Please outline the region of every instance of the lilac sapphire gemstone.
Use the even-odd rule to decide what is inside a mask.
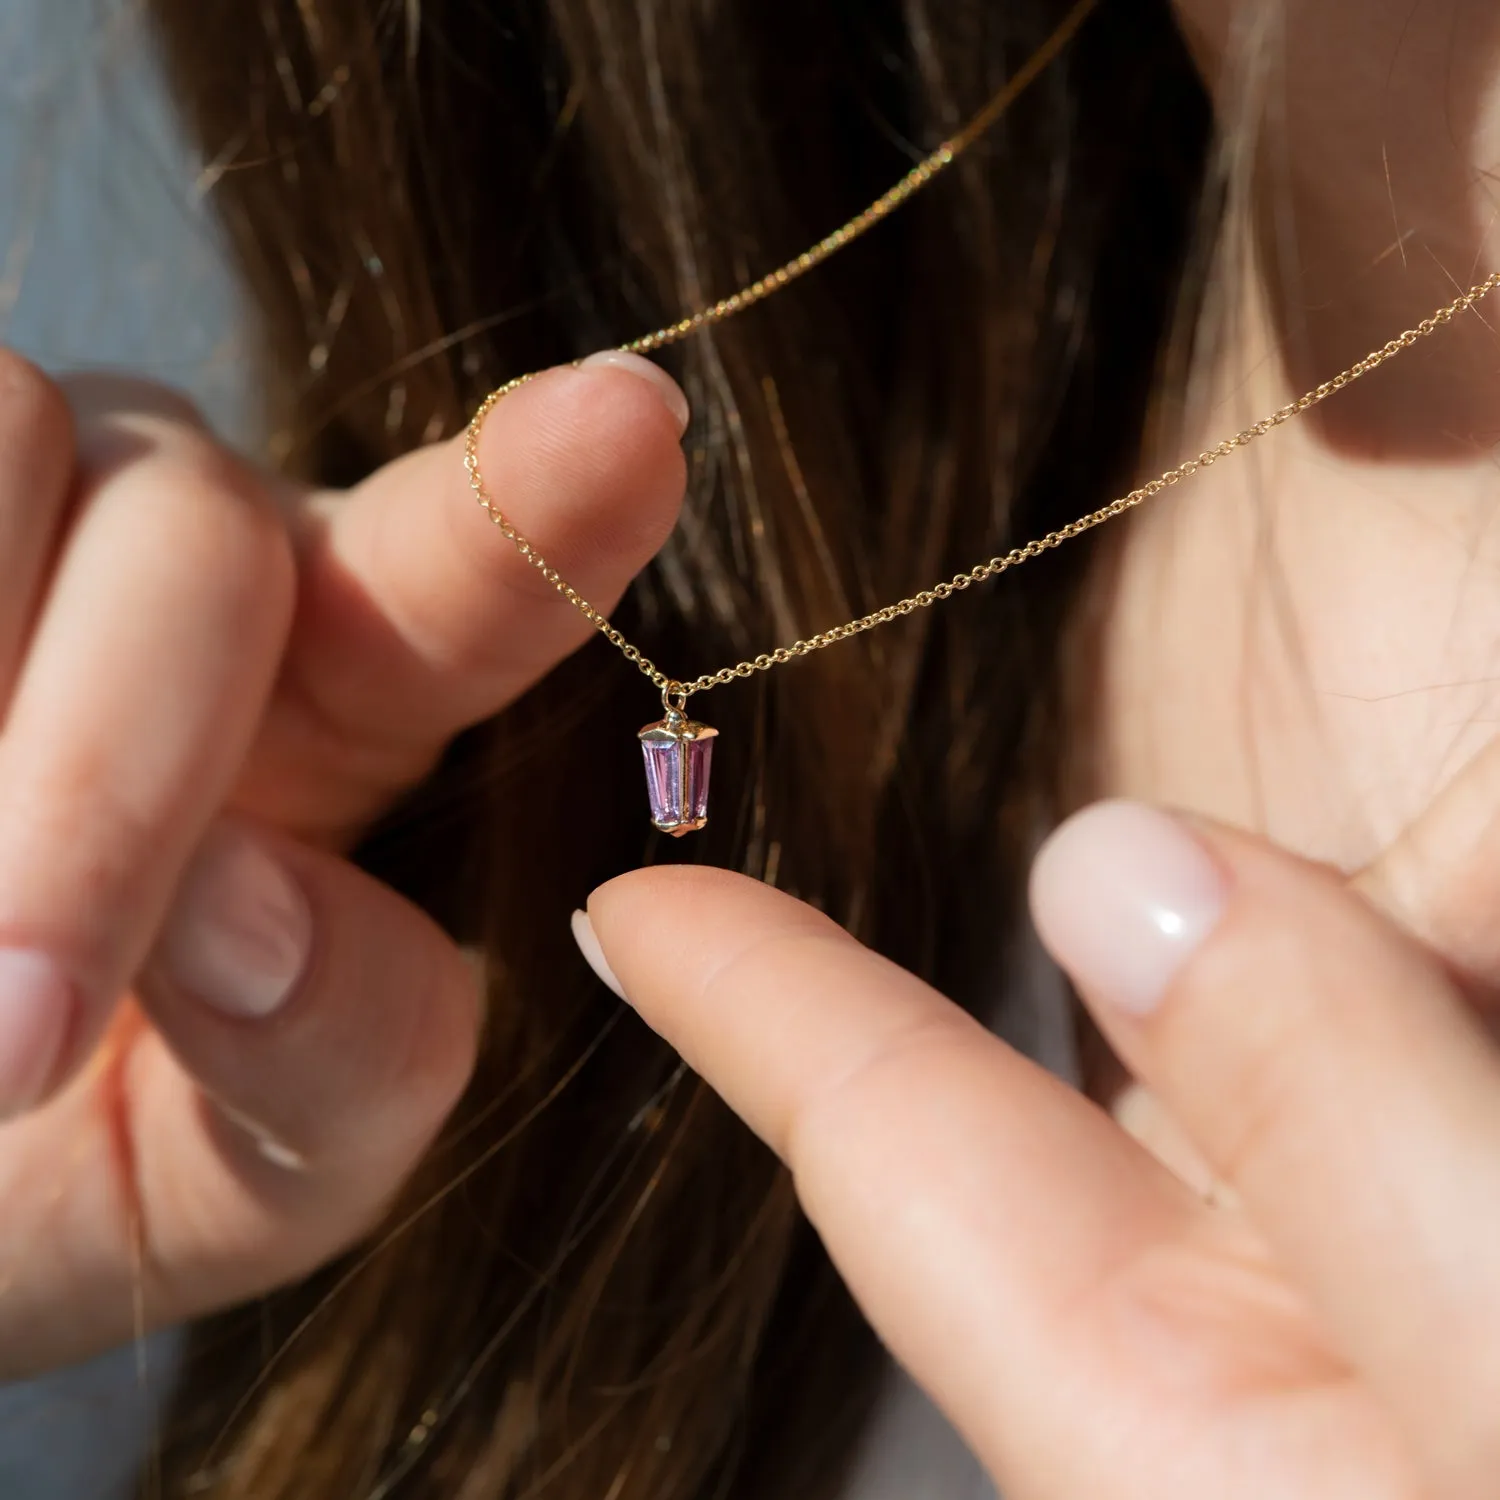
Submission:
[[[652,820],[657,828],[678,837],[705,827],[712,751],[716,730],[691,721],[674,708],[665,719],[642,728],[639,737],[643,749]]]

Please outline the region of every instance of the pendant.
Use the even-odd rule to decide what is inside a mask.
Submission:
[[[653,826],[677,838],[706,826],[712,749],[718,730],[689,720],[685,713],[686,697],[681,693],[666,697],[667,717],[644,727],[638,734],[643,750]]]

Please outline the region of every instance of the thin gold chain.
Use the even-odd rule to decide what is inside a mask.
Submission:
[[[560,575],[505,515],[487,490],[477,455],[482,425],[501,400],[536,377],[535,373],[519,376],[492,392],[477,409],[466,432],[465,465],[472,491],[495,525],[531,566],[661,692],[667,705],[684,708],[688,697],[797,659],[932,605],[996,577],[1116,517],[1240,449],[1325,400],[1448,323],[1500,286],[1499,270],[1359,361],[1257,422],[1090,513],[1036,539],[860,617],[688,681],[668,676]],[[677,342],[750,307],[815,267],[881,221],[952,163],[990,127],[1069,42],[1098,0],[1080,0],[1044,44],[962,131],[945,141],[881,198],[805,252],[731,296],[620,347],[620,352],[645,354]]]

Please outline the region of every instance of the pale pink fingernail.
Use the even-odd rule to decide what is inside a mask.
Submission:
[[[187,870],[157,947],[157,961],[164,976],[177,988],[230,1016],[255,1019],[271,1016],[289,999],[308,962],[312,943],[312,919],[306,899],[296,882],[251,835],[227,823],[212,830]]]
[[[38,1104],[52,1079],[77,1005],[74,991],[51,959],[44,954],[28,950],[0,949],[0,1118],[11,1118]]]
[[[627,999],[624,989],[605,957],[589,916],[583,910],[574,910],[571,919],[571,928],[576,943],[584,959],[602,982],[622,999]]]
[[[593,354],[580,361],[579,368],[612,367],[632,374],[649,382],[657,388],[678,426],[679,434],[685,432],[690,420],[690,409],[687,397],[675,380],[660,366],[640,355],[619,350],[605,350]]]
[[[1113,1005],[1130,1014],[1145,1015],[1157,1006],[1180,967],[1215,927],[1226,905],[1229,887],[1219,867],[1184,823],[1154,808],[1127,801],[1109,801],[1088,808],[1063,823],[1044,844],[1033,865],[1030,887],[1032,916],[1045,946],[1090,1002]]]

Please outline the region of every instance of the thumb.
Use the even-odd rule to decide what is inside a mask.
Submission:
[[[348,863],[236,819],[212,827],[186,873],[132,1005],[124,1006],[93,1064],[49,1106],[7,1126],[0,1145],[0,1185],[8,1188],[0,1245],[11,1295],[0,1299],[0,1380],[80,1359],[127,1338],[138,1318],[159,1327],[240,1301],[308,1272],[357,1240],[376,1224],[461,1095],[473,1065],[482,1015],[477,969],[426,915]]]
[[[370,815],[390,793],[420,776],[453,733],[496,712],[586,640],[593,627],[499,529],[469,486],[462,435],[397,460],[348,493],[318,492],[304,501],[299,606],[283,674],[240,806],[253,815],[297,828],[346,826]],[[478,465],[493,505],[584,599],[606,614],[670,534],[686,487],[680,439],[688,418],[687,400],[665,371],[639,356],[610,352],[542,374],[502,399],[481,426]]]

